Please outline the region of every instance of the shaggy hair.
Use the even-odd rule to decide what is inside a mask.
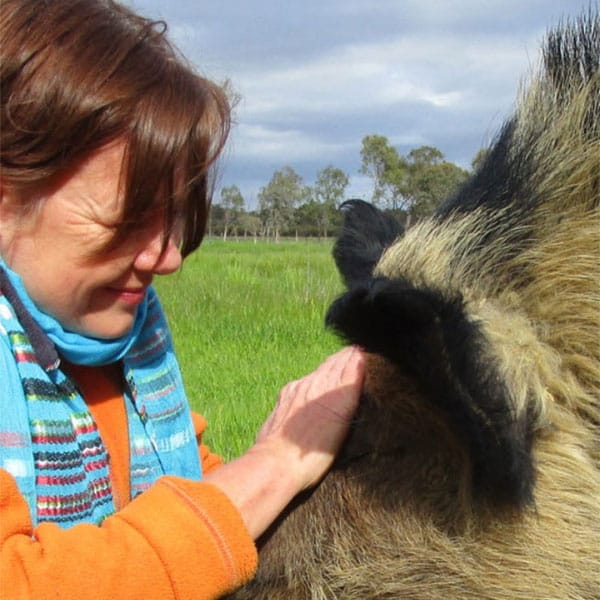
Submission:
[[[356,422],[333,469],[316,490],[296,500],[260,542],[260,566],[256,579],[236,595],[237,599],[301,600],[430,599],[500,600],[599,599],[600,587],[600,18],[592,8],[588,14],[549,33],[541,67],[477,174],[432,217],[403,233],[371,206],[359,201],[347,202],[345,227],[333,253],[349,290],[333,303],[326,320],[346,341],[362,346],[368,353],[368,372]]]

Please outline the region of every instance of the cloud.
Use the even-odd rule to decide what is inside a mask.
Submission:
[[[234,132],[231,151],[235,156],[270,161],[286,161],[290,163],[299,160],[304,160],[307,156],[322,155],[336,156],[344,150],[344,145],[331,141],[324,140],[298,129],[273,129],[262,125],[240,124]]]
[[[290,164],[310,183],[320,169],[332,163],[350,174],[353,189],[366,190],[369,182],[359,175],[361,139],[370,132],[385,135],[404,153],[422,144],[436,145],[451,160],[467,167],[477,150],[488,143],[512,109],[520,83],[538,62],[538,49],[546,29],[564,15],[575,15],[588,6],[589,0],[400,0],[306,0],[300,4],[275,0],[229,0],[220,4],[193,0],[130,0],[142,13],[163,17],[170,25],[169,33],[187,57],[205,74],[220,81],[228,78],[242,98],[236,109],[236,122],[229,148],[223,185],[236,184],[252,196],[267,183],[275,170]]]
[[[514,87],[518,79],[516,66],[523,64],[523,48],[518,48],[509,40],[502,38],[487,40],[485,45],[471,40],[437,37],[432,39],[410,36],[379,43],[352,45],[333,50],[322,57],[288,67],[271,69],[267,66],[257,70],[234,73],[231,78],[233,84],[240,92],[244,100],[244,114],[251,118],[272,118],[285,113],[289,115],[328,112],[342,113],[369,110],[381,110],[405,101],[428,104],[437,107],[450,107],[474,98],[473,89],[492,86],[498,88]]]
[[[427,144],[438,146],[453,159],[467,167],[475,152],[491,137],[490,130],[496,127],[503,116],[508,114],[522,69],[523,51],[510,38],[499,36],[486,40],[485,46],[475,35],[466,40],[449,36],[425,37],[414,34],[379,42],[348,45],[334,49],[320,57],[290,66],[265,67],[232,74],[232,84],[243,97],[236,111],[238,124],[233,135],[232,160],[255,161],[264,169],[276,165],[297,164],[313,177],[317,169],[339,160],[350,173],[358,171],[361,138],[370,133],[382,133],[402,149]],[[467,150],[456,154],[456,144],[475,132],[477,137]],[[462,122],[461,130],[456,131],[457,122]]]

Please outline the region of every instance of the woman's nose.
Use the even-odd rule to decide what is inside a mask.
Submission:
[[[140,270],[153,272],[153,274],[164,275],[172,273],[178,270],[182,263],[182,257],[179,248],[171,237],[165,245],[162,231],[151,236],[151,237],[137,255],[134,263],[134,267]]]

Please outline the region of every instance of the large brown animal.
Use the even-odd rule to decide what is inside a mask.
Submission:
[[[297,500],[261,541],[260,566],[256,579],[234,597],[253,600],[398,599],[540,600],[600,599],[600,26],[596,10],[551,32],[544,47],[542,67],[477,173],[438,213],[402,234],[370,205],[355,201],[346,207],[345,226],[334,253],[349,290],[330,307],[327,322],[349,342],[361,345],[368,353],[368,373],[355,425],[334,468],[313,493]]]

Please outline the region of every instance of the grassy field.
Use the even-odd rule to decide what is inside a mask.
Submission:
[[[181,272],[165,278],[156,278],[156,285],[170,323],[188,395],[193,408],[207,417],[209,424],[206,441],[217,452],[227,459],[237,456],[251,444],[257,430],[276,400],[278,391],[285,383],[310,371],[342,344],[324,328],[323,319],[328,305],[343,287],[331,257],[331,243],[284,241],[280,243],[212,240],[205,241],[199,251],[187,259]]]

